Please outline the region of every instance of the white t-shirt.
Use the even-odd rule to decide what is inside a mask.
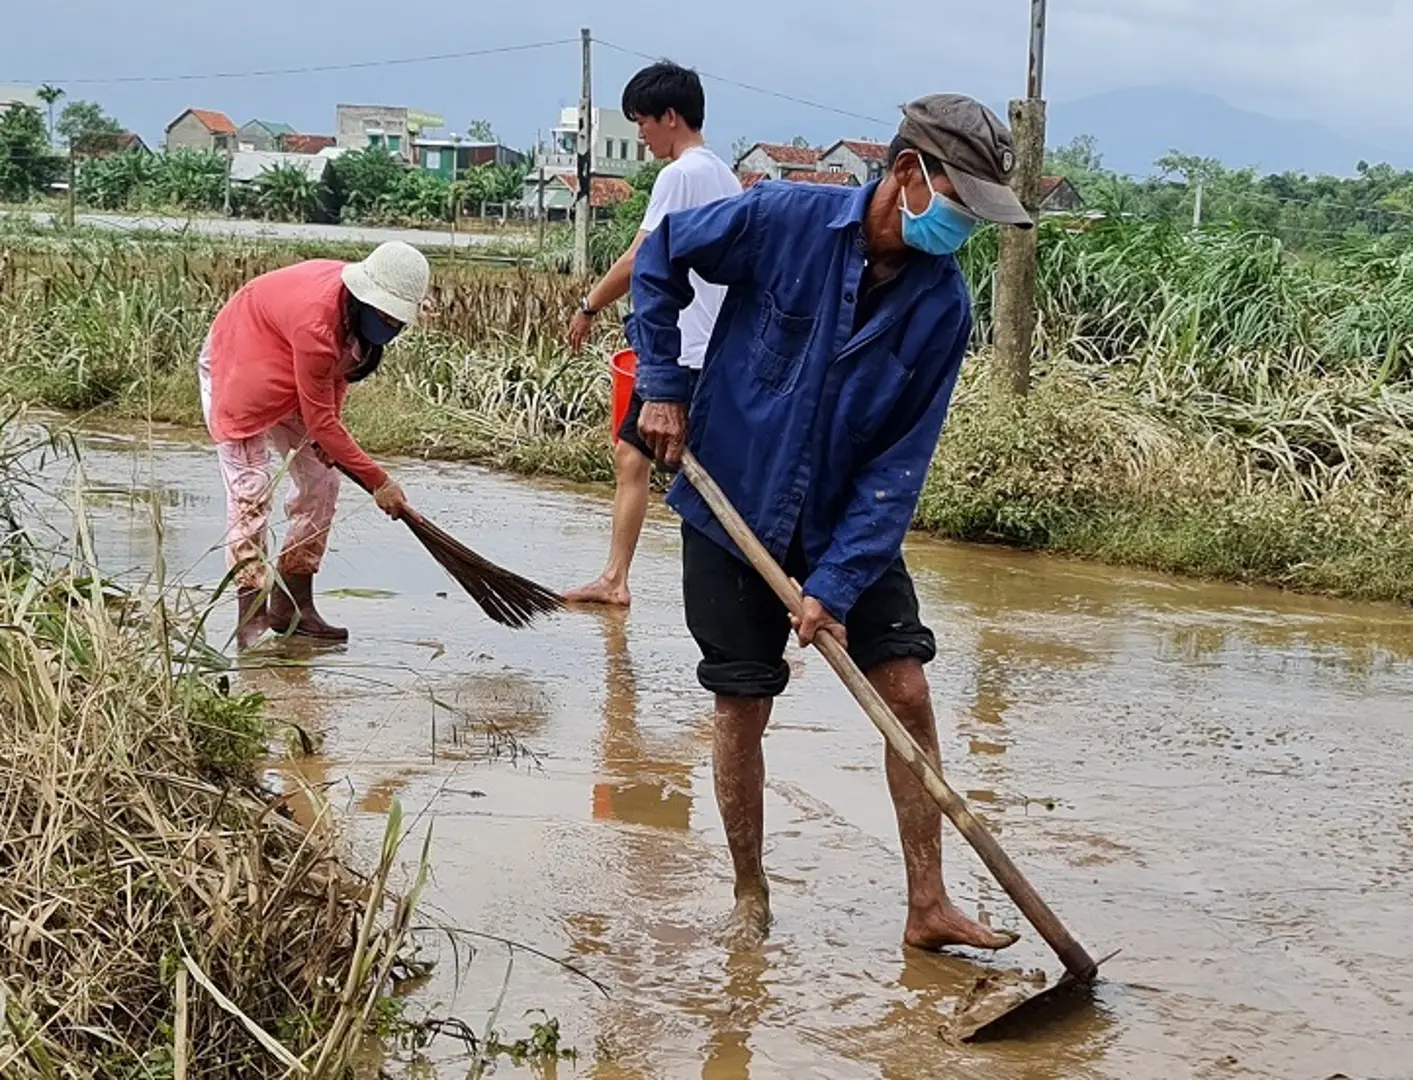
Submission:
[[[729,167],[710,150],[703,146],[692,148],[664,167],[655,180],[641,228],[642,232],[653,232],[669,212],[697,207],[742,193],[740,183]],[[694,301],[680,313],[678,324],[681,340],[680,365],[696,370],[701,370],[709,341],[726,292],[726,287],[709,284],[691,271],[689,277],[695,293]]]

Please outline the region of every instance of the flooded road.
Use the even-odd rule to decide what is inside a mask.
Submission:
[[[580,1058],[557,1073],[606,1080],[658,1077],[1009,1078],[1397,1078],[1413,1076],[1413,668],[1413,619],[1408,611],[1197,583],[1031,555],[914,539],[907,553],[940,654],[930,670],[946,771],[1069,926],[1096,955],[1119,947],[1094,1008],[1025,1040],[971,1048],[951,1047],[938,1033],[977,968],[963,959],[902,950],[903,877],[878,736],[819,656],[791,653],[795,676],[768,735],[767,853],[777,924],[762,953],[730,956],[712,938],[730,902],[731,873],[710,785],[710,701],[694,682],[695,649],[681,621],[675,523],[665,512],[650,519],[633,577],[635,605],[627,616],[570,613],[528,632],[490,624],[407,535],[347,486],[324,575],[324,615],[352,628],[348,649],[246,675],[282,715],[323,736],[323,753],[298,768],[330,789],[371,854],[392,797],[434,822],[429,905],[451,924],[519,940],[575,964],[609,987],[608,996],[543,959],[517,952],[498,1026],[521,1035],[529,1008],[555,1015]],[[609,506],[602,494],[518,481],[467,467],[410,464],[396,470],[415,506],[486,556],[553,586],[573,585],[597,573],[608,540]],[[90,439],[85,466],[104,564],[143,573],[155,559],[150,507],[127,490],[160,491],[167,575],[210,586],[220,579],[223,509],[212,452],[169,431],[155,454],[124,441]],[[946,882],[961,907],[1024,933],[1004,964],[1058,972],[1058,966],[961,840],[946,825]],[[450,952],[427,942],[444,967],[415,1005],[483,1027],[506,974],[506,950],[484,940],[456,993]],[[481,734],[489,724],[503,736],[499,755]],[[234,606],[224,605],[217,628],[229,631]]]

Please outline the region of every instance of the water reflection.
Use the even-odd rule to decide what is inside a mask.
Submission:
[[[681,739],[660,748],[652,746],[639,723],[637,680],[627,638],[625,616],[615,612],[600,617],[606,656],[602,722],[597,751],[599,771],[607,778],[594,783],[592,817],[634,825],[684,830],[690,829],[692,804],[691,783],[693,752]]]

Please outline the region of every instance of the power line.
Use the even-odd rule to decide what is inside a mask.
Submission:
[[[579,40],[567,38],[522,44],[409,57],[238,72],[190,73],[170,75],[59,79],[46,80],[56,85],[100,85],[146,83],[164,83],[271,77],[309,74],[456,60],[529,51],[574,44]]]
[[[894,123],[871,116],[844,109],[706,72],[698,70],[700,76],[715,82],[823,111],[868,122],[883,127],[893,127]],[[660,58],[598,38],[594,38],[595,43],[612,50],[652,62]]]

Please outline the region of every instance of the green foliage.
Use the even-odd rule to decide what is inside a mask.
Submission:
[[[217,211],[223,207],[228,162],[222,154],[189,150],[179,150],[161,155],[154,179],[156,183],[149,195],[150,205],[193,211]]]
[[[223,209],[227,163],[225,155],[189,150],[181,150],[154,156],[136,150],[85,160],[77,171],[76,194],[82,203],[104,210],[175,210],[191,212],[213,212]]]
[[[97,103],[83,100],[75,100],[66,105],[57,124],[57,130],[66,140],[74,153],[84,156],[114,151],[118,148],[118,137],[124,134],[124,129],[118,121],[105,113]]]
[[[24,105],[14,105],[0,113],[0,201],[24,202],[44,193],[63,173],[63,161],[52,153],[44,120],[38,110]]]
[[[480,142],[496,142],[497,138],[490,120],[477,119],[469,122],[466,127],[466,135],[468,139]]]
[[[404,169],[394,156],[381,149],[370,147],[362,150],[345,153],[334,159],[332,167],[333,180],[331,184],[335,207],[339,210],[341,219],[348,222],[366,220],[376,216],[388,194],[395,188]]]
[[[168,166],[165,158],[137,151],[129,151],[84,162],[77,171],[76,192],[79,202],[100,210],[140,209],[158,205],[159,176]]]
[[[265,219],[280,221],[308,221],[318,212],[325,189],[303,169],[293,164],[279,163],[265,168],[254,183],[254,204]]]
[[[1122,176],[1105,168],[1094,137],[1081,136],[1047,154],[1046,173],[1065,176],[1075,184],[1091,210],[1148,221],[1187,225],[1192,221],[1196,186],[1203,186],[1203,222],[1221,227],[1245,227],[1274,234],[1293,249],[1321,252],[1358,237],[1391,235],[1413,242],[1413,171],[1399,171],[1386,164],[1359,163],[1356,177],[1309,176],[1297,173],[1259,175],[1252,169],[1229,169],[1214,159],[1171,151],[1154,163],[1156,175],[1145,180]]]

